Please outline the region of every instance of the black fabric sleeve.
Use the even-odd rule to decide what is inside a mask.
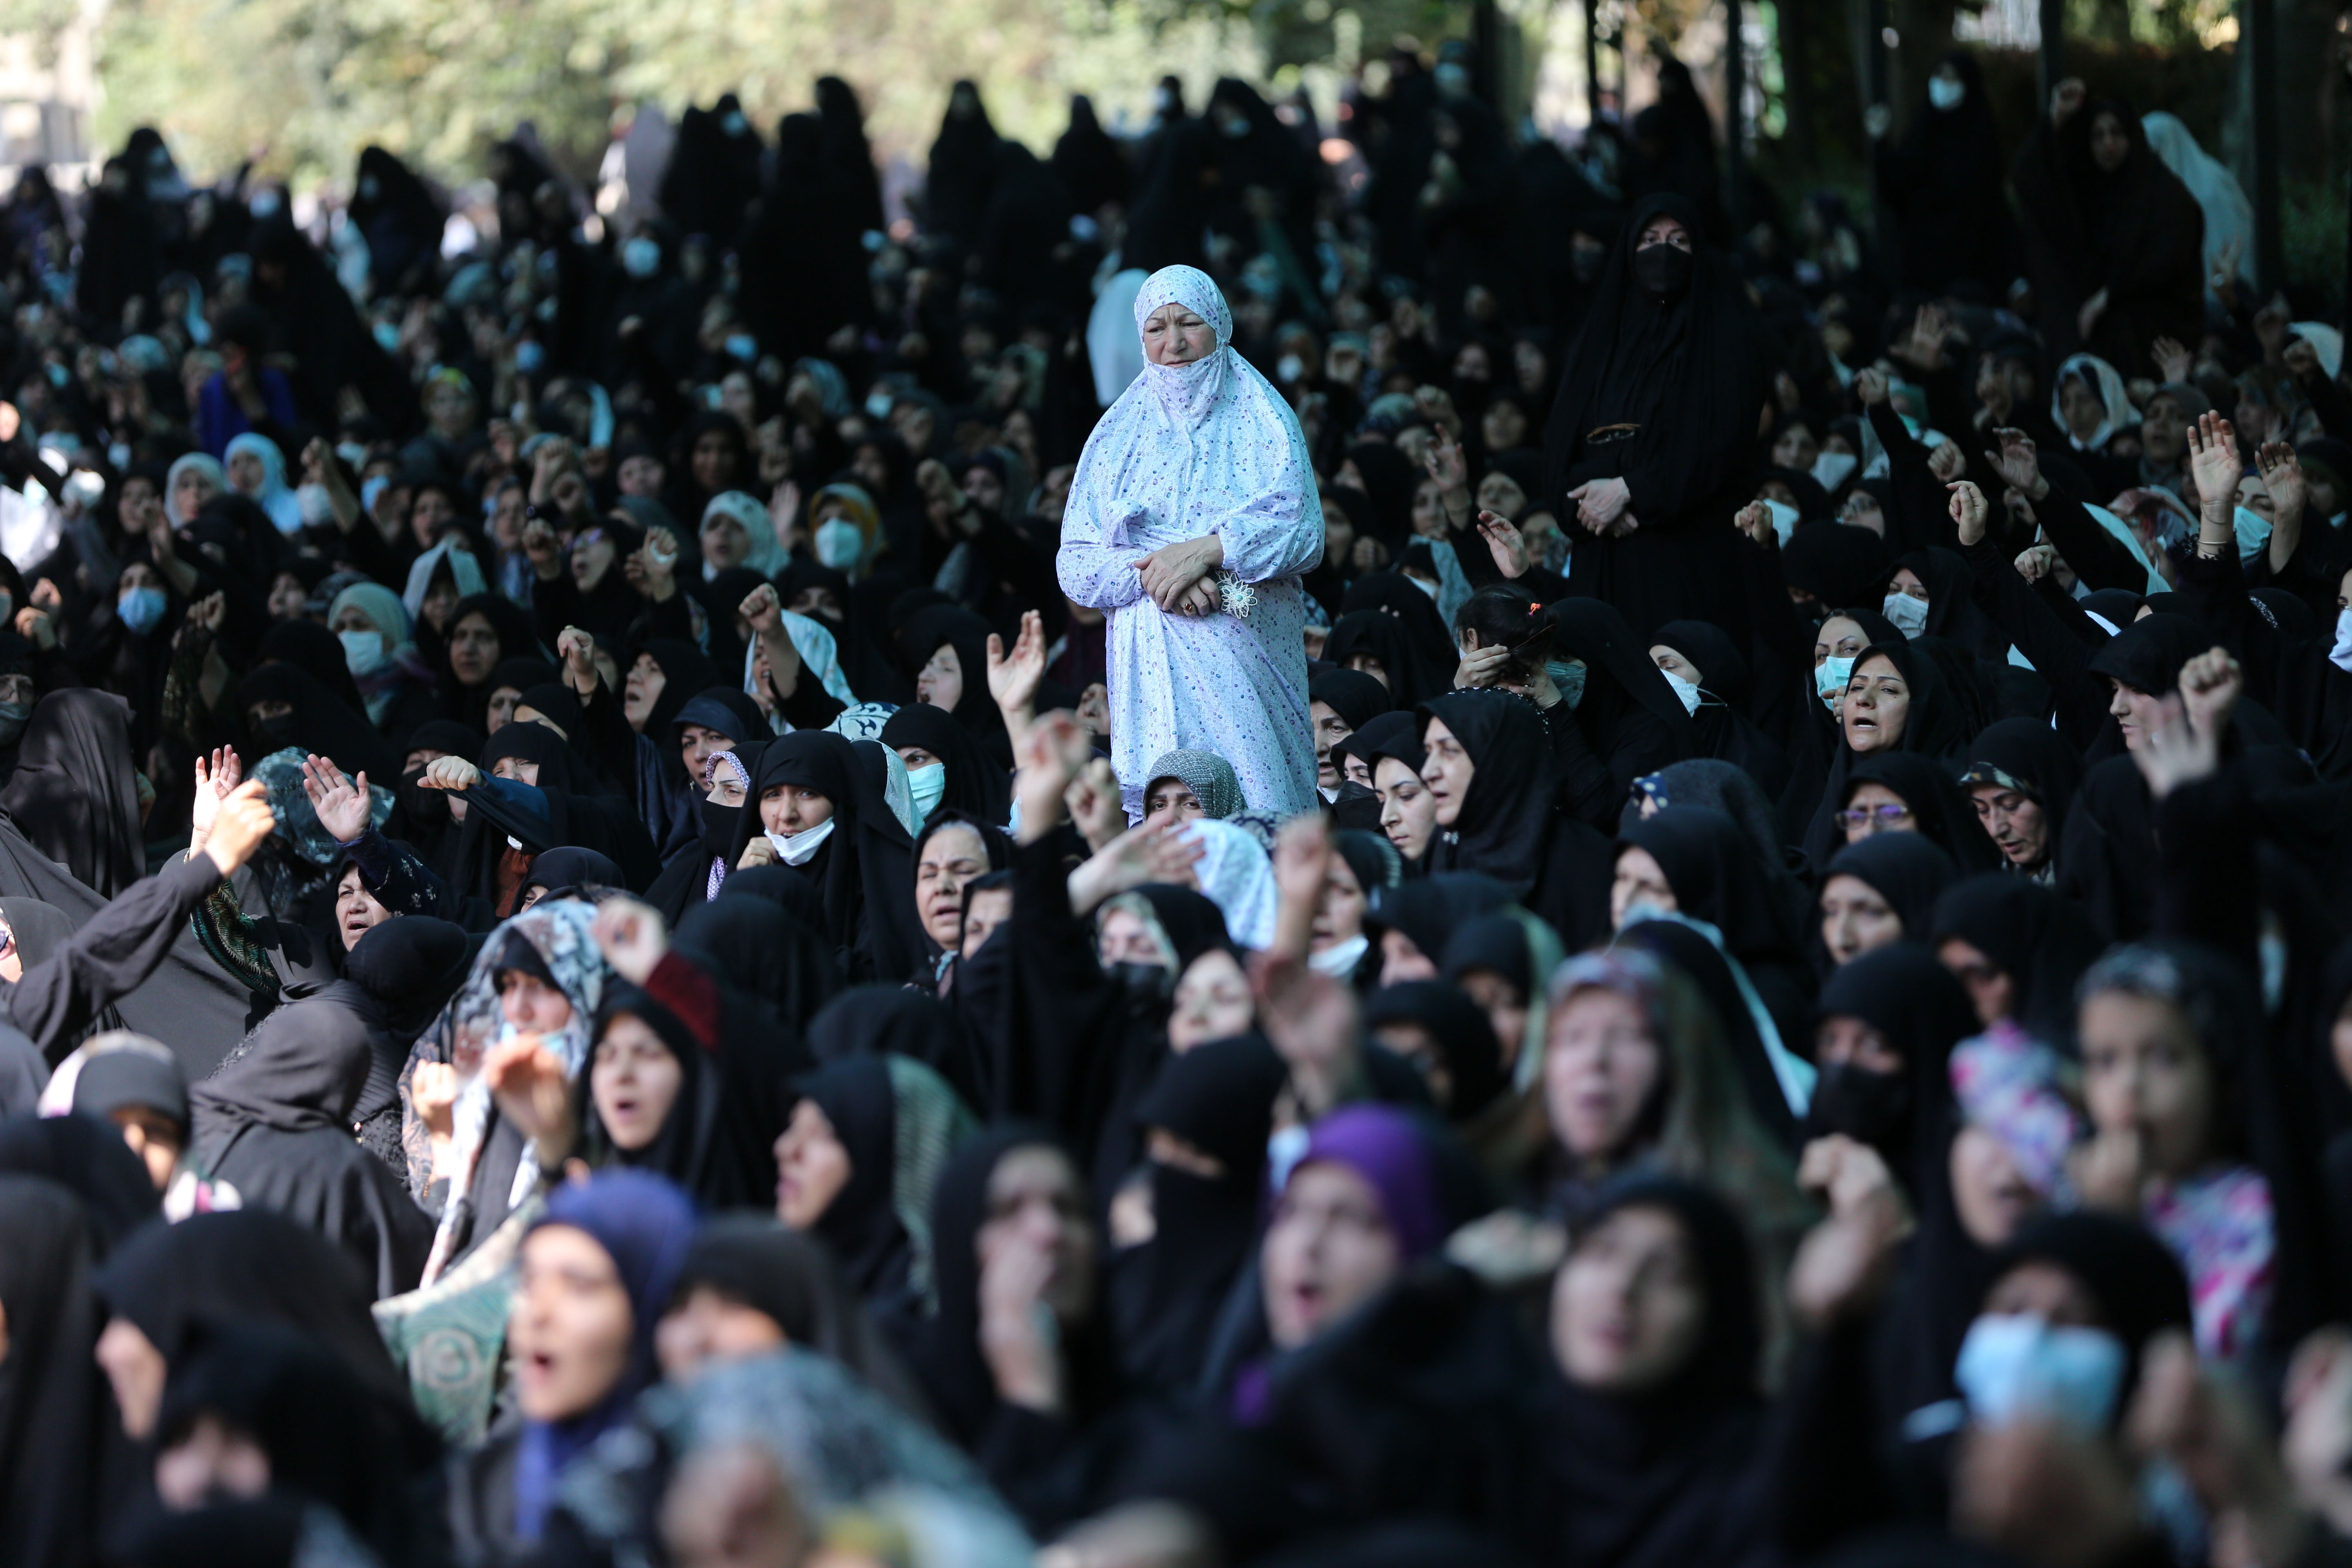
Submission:
[[[169,863],[154,876],[138,881],[101,909],[47,958],[30,967],[5,996],[10,1020],[37,1044],[53,1066],[103,1009],[142,984],[158,967],[191,917],[223,879],[211,857],[203,854]]]

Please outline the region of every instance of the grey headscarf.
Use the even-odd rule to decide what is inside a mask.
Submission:
[[[1174,778],[1187,785],[1200,804],[1207,817],[1225,821],[1246,808],[1247,805],[1233,766],[1223,757],[1209,751],[1181,749],[1164,754],[1152,763],[1145,781],[1146,787],[1162,778]]]

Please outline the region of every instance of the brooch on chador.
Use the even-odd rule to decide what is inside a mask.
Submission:
[[[1248,620],[1258,604],[1255,587],[1228,569],[1220,569],[1214,574],[1220,595],[1220,606],[1223,612],[1240,619]]]

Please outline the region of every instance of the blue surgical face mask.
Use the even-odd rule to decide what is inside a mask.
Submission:
[[[1812,476],[1824,490],[1833,493],[1856,467],[1858,459],[1853,454],[1825,449],[1819,454],[1811,469]]]
[[[1930,78],[1927,88],[1930,103],[1937,110],[1948,112],[1958,108],[1966,99],[1966,87],[1962,81],[1939,75]]]
[[[887,418],[894,405],[894,402],[887,390],[877,387],[868,395],[864,406],[868,416],[878,420]]]
[[[338,637],[342,646],[348,669],[354,678],[364,678],[381,669],[388,661],[382,634],[370,630],[348,630],[338,633]]]
[[[845,519],[836,517],[826,521],[816,529],[814,541],[816,555],[821,564],[834,570],[846,571],[852,569],[862,557],[865,545],[864,535],[857,526]]]
[[[738,333],[729,335],[724,341],[725,351],[732,358],[748,364],[757,357],[758,342],[751,333]]]
[[[2234,508],[2234,518],[2237,546],[2242,562],[2251,560],[2266,549],[2273,529],[2273,523],[2244,506]]]
[[[625,241],[621,249],[622,264],[626,274],[634,279],[643,279],[653,277],[658,269],[661,253],[658,242],[647,237],[638,237]]]
[[[166,596],[162,590],[146,585],[125,590],[118,598],[117,615],[132,632],[142,634],[152,631],[161,620],[167,606]]]
[[[372,513],[379,499],[390,481],[388,475],[376,475],[363,481],[361,488],[360,496],[362,510]]]
[[[1850,682],[1852,672],[1855,660],[1852,658],[1826,658],[1815,670],[1816,692],[1826,708],[1834,712]]]
[[[2094,1328],[2053,1325],[2033,1316],[1989,1314],[1974,1320],[1953,1368],[1955,1383],[1968,1405],[1973,1424],[1999,1428],[2030,1417],[2052,1420],[2080,1436],[2093,1436],[2107,1429],[2115,1413],[2126,1361],[2124,1346],[2114,1334]]]
[[[526,339],[516,347],[516,370],[525,375],[537,374],[545,362],[545,350],[536,340]]]
[[[1701,689],[1699,686],[1669,671],[1660,670],[1688,712],[1695,712],[1701,700]]]
[[[1589,668],[1580,661],[1566,662],[1547,662],[1547,672],[1561,693],[1563,700],[1571,710],[1579,706],[1584,694]]]
[[[1907,637],[1918,637],[1926,627],[1929,607],[1928,602],[1899,590],[1886,595],[1882,607],[1885,617]]]
[[[946,767],[942,764],[936,763],[908,771],[908,779],[911,801],[919,821],[928,820],[943,797],[946,782]]]
[[[1794,506],[1767,498],[1764,502],[1770,515],[1778,543],[1783,546],[1787,544],[1800,518],[1800,513]]]
[[[400,333],[396,324],[386,321],[378,321],[372,329],[373,334],[382,349],[388,353],[396,352],[399,346]]]

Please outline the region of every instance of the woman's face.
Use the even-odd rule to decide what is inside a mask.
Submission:
[[[735,445],[723,431],[711,430],[699,435],[692,449],[690,466],[696,484],[705,492],[722,491],[734,487],[738,462]]]
[[[258,495],[265,482],[267,475],[264,463],[258,455],[249,450],[239,450],[230,455],[224,465],[230,487],[239,494],[249,496]]]
[[[971,894],[964,912],[958,956],[968,959],[976,953],[998,927],[1010,921],[1013,904],[1012,889],[1007,886],[978,890]]]
[[[1843,616],[1832,616],[1823,622],[1817,634],[1813,656],[1813,666],[1817,670],[1830,658],[1855,658],[1868,643],[1868,636],[1857,622]]]
[[[2195,1173],[2211,1155],[2216,1085],[2209,1056],[2178,1007],[2163,1000],[2112,991],[2095,994],[2082,1004],[2078,1020],[2085,1105],[2099,1133],[2137,1132],[2144,1168],[2152,1174],[2175,1179]]]
[[[1666,244],[1685,251],[1694,249],[1692,238],[1682,224],[1675,218],[1661,216],[1645,225],[1639,237],[1637,247],[1659,244]]]
[[[846,1185],[853,1173],[850,1156],[824,1110],[814,1100],[803,1098],[772,1149],[778,1171],[776,1210],[779,1219],[793,1229],[806,1230],[814,1225]]]
[[[575,540],[570,561],[572,573],[576,587],[583,593],[592,592],[601,584],[617,557],[617,545],[612,534],[604,527],[593,527],[581,533]]]
[[[962,900],[964,886],[989,871],[986,847],[976,829],[958,823],[937,830],[926,840],[916,868],[916,900],[926,933],[944,951],[960,952],[963,931]]]
[[[1265,1313],[1270,1336],[1277,1349],[1294,1350],[1311,1342],[1334,1321],[1370,1299],[1397,1276],[1402,1255],[1372,1185],[1349,1167],[1328,1162],[1307,1165],[1295,1172],[1281,1195],[1263,1242],[1261,1256]]]
[[[573,1226],[552,1224],[535,1228],[521,1245],[516,1292],[509,1310],[509,1340],[513,1357],[518,1405],[528,1420],[551,1423],[578,1415],[600,1404],[625,1372],[635,1325],[633,1309],[612,1258],[593,1237]]]
[[[671,1305],[656,1330],[656,1351],[665,1379],[674,1384],[688,1382],[711,1362],[737,1360],[777,1350],[789,1342],[782,1327],[763,1311],[706,1284],[690,1288]]]
[[[1443,501],[1444,492],[1434,479],[1424,478],[1417,482],[1413,494],[1411,519],[1413,532],[1420,538],[1443,539],[1447,531],[1447,520]]]
[[[354,947],[366,931],[393,916],[366,888],[356,866],[345,866],[338,883],[335,897],[335,922],[346,952]]]
[[[290,572],[279,572],[273,577],[266,603],[267,612],[273,622],[293,619],[301,615],[308,596],[308,590],[299,577]]]
[[[1188,785],[1179,779],[1170,777],[1152,781],[1144,796],[1145,813],[1142,826],[1152,826],[1164,823],[1182,824],[1203,818],[1207,813]]]
[[[1841,965],[1864,953],[1903,939],[1902,921],[1882,895],[1868,884],[1848,874],[1831,876],[1820,895],[1823,942],[1834,963]]]
[[[634,730],[642,731],[666,688],[667,674],[650,653],[640,653],[631,666],[623,685],[623,711],[625,719]]]
[[[1216,351],[1216,335],[1210,324],[1189,308],[1171,301],[1156,309],[1147,317],[1143,329],[1143,345],[1148,363],[1157,365],[1179,365],[1196,363]]]
[[[210,473],[192,464],[182,470],[172,482],[175,513],[183,521],[192,521],[205,503],[220,491]]]
[[[1546,1106],[1551,1131],[1573,1159],[1583,1164],[1606,1167],[1621,1159],[1651,1099],[1662,1089],[1665,1071],[1664,1055],[1643,1010],[1632,999],[1602,987],[1589,987],[1572,995],[1549,1026],[1545,1065]]]
[[[614,1015],[595,1046],[591,1063],[590,1088],[597,1112],[616,1148],[627,1152],[638,1152],[653,1144],[675,1104],[683,1081],[683,1067],[653,1028],[631,1014]]]
[[[1106,967],[1123,963],[1160,967],[1165,963],[1159,946],[1148,924],[1126,908],[1110,909],[1104,916],[1097,937],[1098,962]]]
[[[503,1019],[521,1034],[551,1034],[564,1027],[572,1019],[573,1008],[562,991],[537,976],[521,970],[500,971],[496,977]]]
[[[1890,659],[1879,655],[1864,662],[1853,670],[1842,708],[1841,720],[1849,748],[1860,755],[1897,750],[1902,742],[1912,697],[1907,682]]]
[[[1963,1126],[1953,1139],[1949,1155],[1949,1177],[1955,1207],[1965,1229],[1979,1247],[1994,1250],[2006,1244],[2042,1206],[2042,1195],[2028,1183],[2004,1142],[1984,1128],[1973,1124]]]
[[[1312,951],[1319,952],[1361,935],[1368,898],[1353,869],[1344,858],[1334,854],[1326,880],[1324,895],[1312,926]]]
[[[1529,499],[1526,492],[1509,474],[1498,468],[1489,472],[1481,479],[1474,497],[1475,506],[1507,519],[1517,520],[1528,507]]]
[[[1820,455],[1820,442],[1811,428],[1801,422],[1790,424],[1775,439],[1769,455],[1773,467],[1809,473]]]
[[[377,637],[386,655],[392,651],[392,643],[356,604],[347,604],[333,618],[330,628],[339,635],[348,632],[373,633]]]
[[[1606,1395],[1637,1394],[1658,1387],[1690,1361],[1706,1327],[1706,1300],[1699,1268],[1682,1222],[1665,1209],[1635,1205],[1616,1210],[1580,1242],[1556,1277],[1549,1323],[1553,1353],[1567,1380],[1582,1390]]]
[[[1425,760],[1421,774],[1433,799],[1434,820],[1441,826],[1452,826],[1457,822],[1475,772],[1475,763],[1464,745],[1441,721],[1433,717],[1428,720],[1424,735]]]
[[[951,711],[962,701],[966,676],[955,646],[943,642],[931,655],[919,674],[916,685],[918,701]]]
[[[537,787],[541,771],[541,763],[525,758],[508,756],[499,758],[492,765],[490,772],[496,777]]]
[[[1978,821],[2011,864],[2025,869],[2036,869],[2047,859],[2049,848],[2049,826],[2047,815],[2040,803],[2021,792],[1992,784],[1971,785],[1968,792]]]
[[[488,617],[477,610],[459,617],[448,635],[449,657],[454,675],[460,685],[473,688],[487,680],[503,656],[499,634]]]
[[[1227,1038],[1247,1032],[1254,1020],[1254,999],[1246,974],[1232,954],[1220,949],[1202,953],[1185,969],[1174,990],[1174,1003],[1168,1027],[1171,1049],[1181,1054],[1205,1041]]]
[[[1481,435],[1486,448],[1490,453],[1505,451],[1521,446],[1526,440],[1528,426],[1526,415],[1516,402],[1507,399],[1498,399],[1489,405],[1481,420]]]
[[[430,585],[420,604],[421,617],[437,633],[446,633],[449,618],[461,596],[454,583],[444,579]]]
[[[771,787],[762,794],[759,808],[765,831],[788,837],[809,831],[832,819],[835,806],[829,797],[803,786],[782,784]]]
[[[1879,833],[1916,830],[1916,818],[1900,795],[1877,781],[1865,781],[1853,786],[1840,818],[1846,844],[1858,843]]]
[[[1025,1253],[1043,1258],[1048,1272],[1038,1297],[1065,1328],[1087,1321],[1094,1308],[1097,1247],[1082,1180],[1067,1157],[1051,1145],[1037,1144],[1013,1149],[998,1161],[988,1180],[986,1215],[974,1237],[974,1252],[983,1281],[997,1260]]]
[[[2015,977],[1973,944],[1958,936],[1946,938],[1937,947],[1937,959],[1967,989],[1979,1023],[1987,1028],[2015,1015],[2018,998]]]
[[[2109,677],[2111,697],[2107,710],[2116,720],[2126,750],[2134,752],[2142,748],[2150,731],[2163,719],[2164,695],[2140,691]]]
[[[1374,789],[1381,804],[1380,826],[1402,856],[1410,860],[1419,860],[1436,830],[1435,799],[1421,778],[1402,760],[1382,756],[1374,772]]]
[[[700,547],[706,565],[714,572],[729,570],[746,562],[751,552],[750,534],[733,516],[723,511],[711,513],[703,522],[699,535]]]
[[[410,512],[410,527],[413,534],[420,548],[430,548],[438,539],[445,527],[455,518],[454,507],[449,497],[436,487],[417,492],[413,500]]]
[[[1703,685],[1702,672],[1693,661],[1670,646],[1661,644],[1653,646],[1648,654],[1656,667],[1664,672],[1696,686]]]
[[[1373,653],[1360,649],[1350,654],[1343,663],[1343,668],[1369,675],[1380,682],[1384,689],[1392,689],[1389,675],[1381,659]]]
[[[1350,723],[1326,702],[1310,701],[1310,720],[1318,768],[1318,786],[1323,790],[1336,792],[1343,781],[1338,761],[1332,756],[1332,748],[1354,732]]]
[[[1456,984],[1486,1013],[1496,1036],[1505,1067],[1515,1064],[1523,1045],[1530,1011],[1528,998],[1511,981],[1491,971],[1473,970],[1462,973]]]
[[[1647,849],[1628,846],[1617,858],[1611,894],[1612,929],[1622,930],[1636,907],[1644,906],[1670,913],[1678,908],[1675,893],[1664,870]]]
[[[2128,135],[2119,117],[2112,111],[2103,110],[2096,115],[2091,124],[2089,139],[2092,159],[2102,173],[2113,174],[2122,166],[2130,153],[2131,144]]]
[[[2064,376],[2059,389],[2060,410],[2071,435],[2080,440],[2090,440],[2105,418],[2106,413],[2103,400],[2085,378],[2078,373]]]
[[[486,709],[486,732],[493,735],[511,721],[520,698],[520,689],[510,685],[499,685],[492,689]]]

